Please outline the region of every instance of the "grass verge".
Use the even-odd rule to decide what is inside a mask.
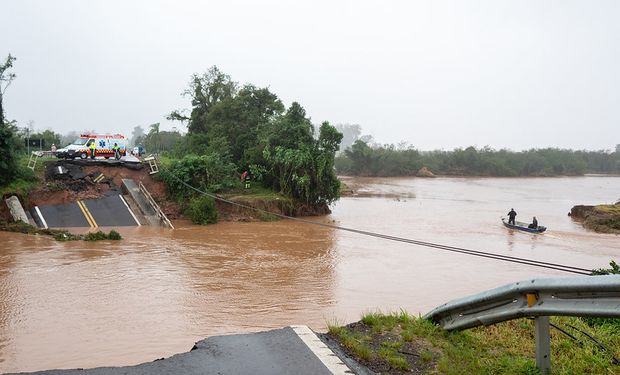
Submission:
[[[339,342],[343,350],[373,371],[384,374],[404,374],[408,373],[433,374],[539,374],[535,361],[534,322],[526,318],[459,332],[447,332],[429,321],[401,312],[392,314],[372,313],[364,315],[361,321],[344,326],[329,325],[328,336]],[[553,374],[620,374],[620,366],[614,364],[614,358],[620,357],[620,319],[587,320],[573,317],[552,317],[551,322],[574,336],[575,340],[553,328],[551,333],[552,359]],[[586,333],[595,337],[606,349],[597,344],[587,337]]]

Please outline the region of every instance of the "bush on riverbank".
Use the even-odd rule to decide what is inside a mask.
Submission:
[[[209,224],[213,224],[217,223],[218,219],[218,213],[216,208],[215,201],[212,197],[204,195],[192,199],[190,203],[188,208],[187,213],[193,224],[198,224],[202,225]]]
[[[427,320],[402,312],[398,314],[369,313],[363,316],[361,321],[344,326],[330,325],[327,337],[337,341],[342,349],[375,372],[392,374],[419,373],[465,374],[538,374],[535,361],[534,322],[526,318],[458,332],[447,332]],[[605,373],[615,373],[619,368],[613,364],[614,357],[620,356],[620,336],[613,326],[605,325],[590,326],[582,319],[571,317],[551,317],[551,322],[574,336],[577,342],[556,329],[551,332],[552,367],[554,374]],[[585,335],[585,331],[607,347],[609,351],[604,350]]]

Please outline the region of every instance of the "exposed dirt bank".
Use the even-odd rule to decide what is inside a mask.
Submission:
[[[225,196],[226,199],[238,204],[238,205],[217,201],[216,206],[221,220],[230,221],[254,221],[258,220],[265,221],[278,220],[277,216],[258,211],[261,210],[276,214],[296,217],[301,216],[318,216],[330,214],[332,212],[327,205],[312,206],[295,202],[291,199],[281,198],[270,199],[247,196]],[[247,206],[258,209],[256,210],[249,209]]]
[[[601,233],[611,233],[620,234],[620,201],[613,205],[599,205],[595,206],[579,205],[573,207],[569,215],[574,219],[581,222],[585,228]]]

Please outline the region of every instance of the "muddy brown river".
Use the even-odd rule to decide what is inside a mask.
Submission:
[[[329,322],[345,323],[358,320],[362,313],[375,310],[423,313],[448,300],[526,278],[539,277],[569,277],[569,273],[439,251],[435,249],[377,239],[343,231],[286,220],[277,222],[225,223],[203,227],[175,221],[176,230],[143,227],[120,230],[125,239],[119,242],[80,242],[60,243],[48,238],[0,232],[0,372],[135,364],[189,350],[194,342],[207,336],[264,330],[294,324],[305,324],[321,332]],[[524,178],[350,179],[346,182],[359,188],[357,197],[343,198],[332,207],[332,215],[311,220],[402,237],[588,268],[606,267],[611,259],[620,260],[620,236],[590,233],[566,216],[572,205],[610,203],[620,199],[620,177],[570,177],[564,178]],[[500,218],[513,206],[518,213],[517,220],[529,221],[534,214],[549,230],[543,235],[511,232],[501,225]]]

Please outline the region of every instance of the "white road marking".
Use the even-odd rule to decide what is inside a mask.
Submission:
[[[339,357],[334,354],[314,333],[314,332],[304,325],[297,325],[295,326],[290,326],[306,345],[333,374],[338,375],[346,375],[354,373],[348,367],[348,366],[341,361]]]
[[[126,207],[138,226],[142,226],[141,225],[137,218],[132,211],[123,197],[119,193],[119,197]]]
[[[35,206],[35,210],[41,221],[44,226],[45,229],[47,229],[49,228],[48,225],[45,220],[38,207],[39,206]]]

